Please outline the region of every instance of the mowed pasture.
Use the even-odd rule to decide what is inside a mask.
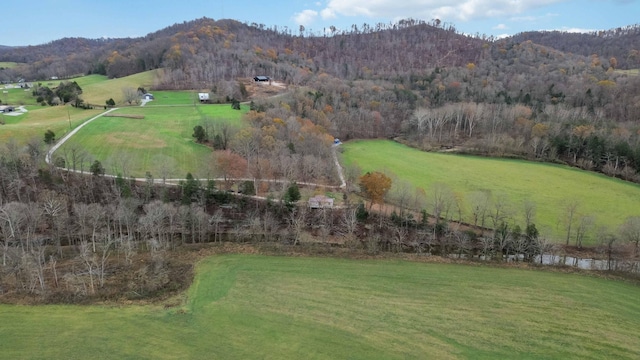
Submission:
[[[0,125],[0,144],[5,144],[12,139],[19,145],[24,145],[32,139],[38,139],[42,142],[44,139],[44,133],[48,130],[52,130],[56,135],[56,140],[61,138],[69,131],[70,125],[73,129],[80,124],[103,111],[103,109],[95,110],[85,110],[79,109],[69,106],[41,107],[43,106],[27,106],[28,112],[17,116],[1,115],[6,125]]]
[[[183,105],[187,106],[196,104],[200,104],[198,96],[198,92],[194,91],[154,91],[153,94],[155,98],[153,101],[148,102],[145,106],[153,107],[154,106],[179,105]]]
[[[586,244],[596,244],[596,231],[602,225],[613,231],[629,216],[640,216],[640,186],[596,173],[559,165],[516,160],[424,152],[392,141],[380,140],[347,142],[343,146],[343,158],[346,164],[357,164],[363,172],[372,171],[388,172],[409,183],[426,191],[427,198],[433,197],[434,184],[443,183],[449,186],[462,202],[464,220],[473,224],[469,197],[473,192],[482,191],[490,193],[493,199],[507,198],[507,211],[514,222],[524,228],[524,203],[529,200],[537,206],[535,223],[543,235],[552,237],[558,241],[564,241],[567,207],[573,203],[577,204],[574,220],[576,224],[582,216],[592,216],[595,222],[585,239]],[[574,223],[574,233],[577,227]]]
[[[383,260],[360,260],[227,255],[208,258],[198,264],[196,277],[182,306],[171,308],[156,306],[0,306],[2,358],[57,359],[85,358],[150,359],[247,359],[260,358],[289,359],[395,359],[418,358],[449,359],[530,359],[547,358],[570,359],[636,359],[640,357],[640,288],[626,283],[571,274],[494,267]]]
[[[0,97],[1,103],[15,106],[26,105],[27,113],[17,116],[1,115],[6,125],[0,125],[0,143],[4,143],[10,139],[14,139],[19,144],[24,144],[32,138],[43,138],[46,130],[52,130],[58,139],[62,138],[69,130],[70,124],[73,129],[78,125],[105,110],[103,106],[108,98],[113,98],[117,101],[122,101],[123,93],[122,88],[129,87],[136,89],[140,86],[148,86],[152,84],[159,70],[154,70],[118,79],[109,79],[105,76],[99,75],[91,75],[65,80],[49,80],[40,82],[42,86],[57,87],[61,82],[76,81],[83,90],[81,97],[87,103],[97,105],[95,109],[87,110],[77,109],[71,106],[41,106],[36,103],[36,98],[32,94],[33,89],[25,89],[13,87],[6,89],[2,86]]]
[[[140,87],[148,89],[152,86],[162,70],[158,69],[139,73],[121,78],[113,79],[109,79],[105,76],[101,75],[90,75],[68,80],[66,81],[76,81],[83,91],[82,98],[86,103],[97,105],[104,105],[108,99],[113,98],[118,106],[125,105],[124,98],[123,89],[128,88],[138,89]],[[55,82],[55,87],[59,84]]]
[[[60,83],[67,82],[77,82],[83,92],[80,96],[86,104],[90,104],[99,107],[103,107],[108,99],[113,98],[118,105],[125,105],[124,98],[123,89],[128,88],[138,89],[140,87],[148,88],[153,85],[161,70],[160,69],[140,73],[125,77],[116,79],[109,79],[105,76],[95,74],[69,79],[46,80],[29,83],[35,86],[46,86],[52,89],[56,88]],[[0,85],[1,94],[0,98],[3,104],[14,105],[37,105],[36,100],[32,93],[34,88],[25,89],[18,87],[18,84],[9,84],[9,88],[6,88],[7,85]]]
[[[107,173],[115,175],[119,173],[124,176],[144,177],[148,171],[156,178],[184,178],[188,172],[199,178],[206,178],[212,176],[210,163],[212,150],[204,145],[196,143],[193,137],[193,128],[207,120],[219,124],[225,122],[237,127],[241,126],[241,116],[247,109],[233,110],[230,105],[192,105],[188,106],[154,107],[128,107],[119,109],[109,114],[139,117],[145,118],[115,117],[103,117],[88,124],[61,147],[54,155],[64,157],[64,153],[70,153],[72,148],[83,149],[89,154],[89,158],[99,160],[105,168]]]

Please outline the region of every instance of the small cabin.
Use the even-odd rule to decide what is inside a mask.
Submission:
[[[208,93],[204,93],[200,92],[202,93],[198,93],[198,95],[200,102],[208,102],[210,99],[210,94]]]
[[[270,81],[270,78],[267,76],[255,76],[254,79],[254,81],[259,82],[266,82]]]
[[[334,203],[334,199],[323,195],[317,195],[309,199],[308,204],[309,202],[309,207],[313,209],[324,208],[333,208]]]
[[[146,93],[143,95],[143,99],[146,100],[154,100],[154,95],[150,93]]]

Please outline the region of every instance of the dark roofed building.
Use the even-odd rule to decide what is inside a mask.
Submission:
[[[270,80],[271,79],[267,76],[255,76],[254,79],[254,81],[259,82],[265,82]]]

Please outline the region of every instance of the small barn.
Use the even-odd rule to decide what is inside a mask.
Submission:
[[[323,208],[333,208],[334,203],[334,199],[323,195],[317,195],[315,196],[310,198],[308,202],[310,208],[314,209]]]
[[[255,76],[254,79],[254,81],[259,82],[267,82],[271,79],[267,76]]]
[[[154,100],[154,95],[150,93],[146,93],[143,95],[143,99],[146,100]]]
[[[210,94],[208,93],[204,93],[200,92],[202,93],[198,93],[198,95],[200,102],[209,102],[210,100]]]

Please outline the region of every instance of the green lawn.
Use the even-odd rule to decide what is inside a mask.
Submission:
[[[116,79],[109,79],[105,76],[97,75],[91,75],[69,80],[70,81],[76,81],[83,90],[82,97],[86,103],[101,105],[105,104],[106,100],[113,98],[118,106],[124,105],[124,101],[123,88],[129,88],[138,89],[139,86],[148,89],[153,85],[155,80],[159,75],[162,70],[152,70]]]
[[[433,264],[376,260],[353,260],[226,255],[209,258],[199,264],[195,281],[189,291],[187,303],[181,308],[84,306],[39,306],[33,307],[0,305],[2,359],[322,359],[508,359],[636,359],[640,357],[640,288],[619,282],[569,274],[463,265]]]
[[[32,138],[44,139],[44,133],[49,129],[53,131],[58,139],[64,136],[69,130],[70,122],[72,129],[86,120],[105,110],[86,110],[78,109],[68,106],[43,107],[39,106],[27,106],[28,112],[17,116],[1,115],[6,124],[0,126],[0,144],[6,143],[9,139],[13,139],[19,144],[25,144]]]
[[[9,84],[10,88],[6,88],[7,85],[0,85],[0,99],[3,105],[10,105],[14,106],[27,105],[36,105],[36,97],[33,97],[32,93],[33,89],[25,89],[18,87],[13,87],[18,85],[14,84],[10,86]]]
[[[155,100],[150,102],[145,106],[177,105],[191,105],[200,103],[197,91],[153,91],[154,99]]]
[[[169,178],[184,178],[189,171],[196,177],[204,178],[211,176],[209,164],[211,149],[203,145],[197,144],[192,136],[194,126],[201,124],[203,118],[208,117],[217,122],[228,122],[241,127],[241,116],[247,109],[239,111],[231,109],[230,105],[200,105],[196,106],[148,107],[128,107],[117,110],[113,114],[144,115],[144,119],[109,117],[100,118],[87,125],[66,143],[55,155],[62,156],[67,149],[79,146],[87,151],[93,158],[101,161],[109,173],[122,172],[122,162],[127,161],[126,175],[138,177],[143,177],[148,170],[155,178],[161,178],[163,173]]]
[[[579,201],[578,214],[595,216],[597,224],[608,226],[613,230],[628,216],[640,216],[640,186],[598,174],[564,166],[515,160],[487,158],[449,154],[423,152],[391,141],[376,140],[374,141],[353,141],[343,145],[343,157],[346,163],[357,163],[363,171],[388,171],[418,187],[424,188],[429,197],[429,188],[435,183],[445,183],[464,199],[468,199],[468,195],[475,191],[489,191],[494,197],[503,194],[510,200],[510,211],[517,224],[524,226],[523,213],[525,200],[533,201],[537,207],[537,218],[535,222],[538,227],[558,239],[562,239],[565,233],[563,221],[567,204],[573,201]],[[594,242],[595,231],[588,234],[586,242]],[[469,208],[464,217],[471,222]],[[470,204],[466,200],[466,208]]]

